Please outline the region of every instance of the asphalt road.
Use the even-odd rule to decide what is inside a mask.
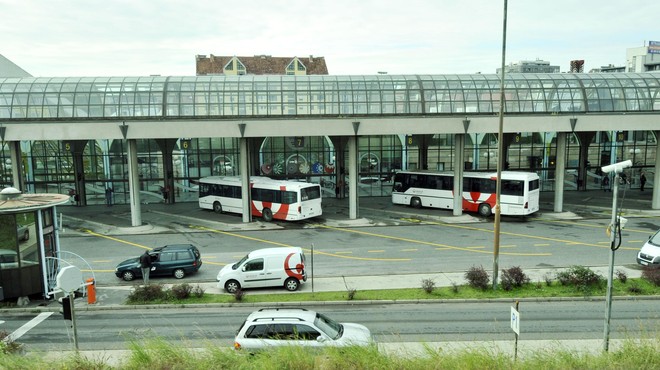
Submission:
[[[476,303],[448,303],[328,305],[306,308],[322,312],[340,322],[356,322],[366,325],[379,343],[482,341],[513,340],[514,336],[510,326],[510,302],[480,302]],[[140,342],[147,339],[162,338],[185,347],[205,347],[210,345],[230,348],[237,329],[254,307],[212,307],[188,308],[111,310],[78,312],[77,317],[77,328],[79,348],[84,351],[95,350],[126,349],[130,341]],[[600,300],[521,302],[520,307],[520,341],[603,340],[604,316],[604,302]],[[658,299],[631,301],[614,301],[611,323],[611,339],[636,339],[649,335],[660,323],[660,316],[657,311]],[[73,332],[59,313],[54,313],[15,340],[25,344],[27,351],[64,351],[73,349]],[[38,315],[34,313],[5,314],[3,329],[13,332]]]
[[[428,221],[422,223],[400,219],[400,225],[360,228],[321,226],[304,228],[269,230],[225,231],[208,228],[204,232],[136,235],[105,235],[91,232],[85,236],[62,236],[61,241],[62,249],[82,257],[80,269],[88,271],[93,270],[98,285],[133,285],[114,276],[114,268],[121,261],[139,255],[146,249],[172,243],[190,243],[199,246],[204,264],[198,273],[184,278],[188,282],[212,282],[223,265],[237,261],[251,250],[279,246],[301,246],[306,250],[308,266],[313,266],[316,277],[337,276],[393,275],[465,271],[473,266],[492,267],[493,225],[488,223],[466,224],[450,224]],[[610,220],[602,218],[583,220],[542,220],[508,223],[501,228],[500,247],[500,267],[519,266],[525,270],[543,268],[559,268],[573,265],[592,266],[608,266],[610,240],[604,232]],[[622,244],[616,254],[616,264],[637,268],[635,260],[636,254],[650,234],[660,226],[657,218],[631,218],[623,232]],[[166,283],[178,282],[172,278],[157,279]]]

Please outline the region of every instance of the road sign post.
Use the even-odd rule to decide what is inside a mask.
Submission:
[[[76,351],[79,349],[78,342],[76,320],[75,316],[74,291],[82,286],[82,272],[76,266],[66,266],[59,271],[56,278],[57,288],[61,289],[64,293],[68,294],[68,301],[72,323],[74,344]],[[65,313],[67,309],[63,306]],[[64,301],[62,305],[67,304]]]
[[[520,332],[520,314],[518,310],[519,305],[519,301],[516,301],[515,307],[511,307],[511,327],[515,334],[514,357],[514,362],[517,358],[518,344],[518,340]]]

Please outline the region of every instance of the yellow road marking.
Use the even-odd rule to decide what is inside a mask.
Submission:
[[[256,238],[229,232],[213,229],[201,226],[192,226],[191,224],[191,228],[196,228],[198,229],[216,233],[234,237],[241,238],[253,241],[267,244],[271,244],[283,247],[293,247],[290,245],[286,244],[263,239]],[[400,258],[396,259],[392,258],[371,258],[363,257],[345,256],[333,253],[319,251],[315,248],[314,253],[322,255],[340,258],[350,259],[357,260],[376,261],[387,262],[402,262],[409,261],[412,259],[406,258]],[[311,249],[304,248],[302,249],[311,253]]]
[[[575,241],[554,238],[539,236],[500,231],[500,235],[507,235],[521,237],[526,238],[543,240],[561,243],[566,243],[576,245],[589,246],[603,248],[605,247],[598,244]],[[490,233],[495,232],[492,230],[488,230],[467,226],[458,225],[454,224],[449,224],[429,221],[428,224],[440,225],[448,227],[472,230]],[[638,248],[625,248],[623,247],[619,249],[630,250],[635,250]],[[609,241],[604,243],[608,243],[607,248],[609,248]]]
[[[452,246],[438,243],[416,240],[407,238],[390,236],[379,234],[377,234],[359,230],[344,229],[325,225],[318,225],[318,227],[323,228],[358,234],[371,236],[380,238],[396,240],[412,243],[446,248],[449,249],[473,252],[477,253],[492,254],[492,251],[483,251],[471,249],[469,248]],[[550,256],[550,253],[512,253],[500,253],[500,255],[530,256]],[[434,224],[440,224],[438,223],[431,223]]]
[[[94,232],[88,229],[82,229],[82,231],[87,233],[91,235],[106,239],[129,245],[136,246],[136,247],[148,250],[152,249],[153,248],[149,247],[143,245],[130,242],[116,238]]]
[[[386,251],[382,250],[369,250],[366,252],[371,253],[383,253]]]
[[[418,249],[402,249],[401,252],[411,252],[418,251]]]

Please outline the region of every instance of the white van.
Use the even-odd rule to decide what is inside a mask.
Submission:
[[[656,233],[649,237],[648,241],[644,244],[637,256],[637,263],[645,266],[656,265],[656,266],[660,265],[660,230],[656,232]]]
[[[305,268],[305,257],[301,247],[284,247],[282,248],[269,248],[252,251],[238,262],[223,267],[217,275],[218,286],[225,289],[228,293],[235,293],[238,289],[249,288],[282,286],[290,291],[296,291],[307,279]]]

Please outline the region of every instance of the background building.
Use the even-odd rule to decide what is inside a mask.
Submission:
[[[324,57],[315,57],[312,55],[306,58],[290,57],[273,57],[269,55],[257,55],[252,57],[242,56],[216,56],[210,53],[210,56],[200,55],[196,55],[196,75],[200,76],[209,75],[328,75],[328,71]]]
[[[641,47],[627,49],[626,54],[626,72],[638,72],[660,71],[660,41],[649,41],[648,45]]]
[[[560,73],[560,66],[551,66],[550,62],[537,59],[538,60],[532,61],[520,61],[515,63],[511,63],[505,67],[505,72],[508,73]],[[501,74],[501,68],[497,68],[497,74]]]

